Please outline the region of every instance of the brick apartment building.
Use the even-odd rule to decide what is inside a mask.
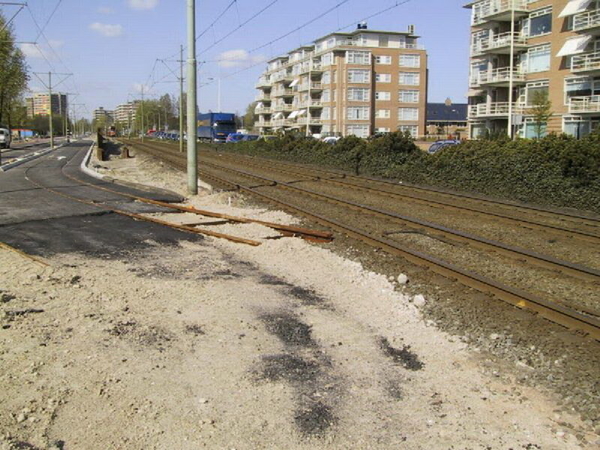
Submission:
[[[378,132],[407,131],[416,137],[425,134],[427,87],[427,54],[418,44],[418,37],[411,26],[408,32],[394,32],[370,30],[362,23],[356,30],[350,33],[333,33],[318,39],[311,45],[301,47],[268,62],[268,66],[256,86],[260,91],[256,99],[258,120],[255,125],[263,135],[278,131],[294,131],[308,135],[354,135],[366,137]]]
[[[50,113],[50,106],[52,109],[52,113],[56,115],[65,115],[68,107],[67,94],[53,93],[50,101],[50,94],[42,93],[37,93],[30,97],[26,98],[25,101],[27,112],[27,117],[31,118],[37,115],[44,116],[48,116]]]
[[[469,129],[471,138],[476,138],[487,130],[505,132],[512,128],[512,134],[524,137],[535,137],[535,126],[530,112],[535,91],[546,92],[552,104],[552,116],[547,125],[547,132],[562,132],[579,137],[596,128],[600,120],[600,0],[478,0],[465,5],[472,11],[471,26],[469,107]]]

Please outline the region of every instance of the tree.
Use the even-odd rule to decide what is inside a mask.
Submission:
[[[253,102],[248,105],[243,121],[243,125],[246,130],[253,130],[255,127],[255,123],[257,119],[256,111],[257,102]]]
[[[532,107],[529,112],[533,117],[533,118],[537,139],[541,138],[543,131],[552,115],[552,110],[551,112],[552,104],[548,97],[548,92],[544,91],[534,91],[532,101]]]
[[[0,47],[0,123],[5,124],[10,127],[19,114],[18,108],[22,106],[22,97],[27,85],[28,79],[27,67],[23,53],[15,44],[15,40],[12,26],[6,26],[6,19],[0,12]]]

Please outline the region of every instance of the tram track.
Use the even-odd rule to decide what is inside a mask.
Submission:
[[[302,195],[323,200],[323,194],[296,186],[292,183],[283,183],[264,177],[203,161],[201,168],[202,176],[217,184],[242,191],[284,208],[301,214],[324,225],[342,232],[378,248],[382,248],[390,253],[399,255],[418,265],[427,267],[451,280],[457,280],[463,284],[494,296],[516,306],[534,311],[552,321],[573,329],[584,330],[596,339],[600,339],[600,323],[596,309],[579,305],[575,308],[558,302],[549,300],[517,287],[506,284],[442,260],[418,250],[411,249],[393,239],[364,229],[360,229],[328,215],[322,214],[282,200],[272,193],[261,192],[267,189],[282,189],[293,190]],[[527,263],[540,266],[547,270],[583,279],[590,283],[598,284],[600,274],[597,270],[554,259],[525,250],[512,248],[442,227],[433,224],[420,222],[379,210],[329,196],[327,201],[341,203],[346,208],[363,211],[401,221],[410,222],[410,226],[428,228],[427,233],[445,234],[446,238],[473,243],[492,252],[507,252],[520,259],[525,259]],[[185,156],[161,144],[133,142],[128,143],[154,156],[179,169],[185,169]],[[240,176],[258,183],[253,185],[239,181]],[[232,176],[224,177],[221,172],[227,172]],[[238,181],[232,181],[236,176]]]

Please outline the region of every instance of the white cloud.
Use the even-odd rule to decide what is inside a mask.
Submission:
[[[105,14],[107,15],[112,14],[114,13],[114,9],[110,7],[102,6],[104,7],[99,7],[97,11],[101,14]]]
[[[143,89],[144,94],[148,94],[150,91],[150,87],[144,84],[140,83],[135,83],[134,82],[133,87],[134,92],[138,93],[142,93],[142,87]]]
[[[21,43],[20,48],[24,55],[28,58],[39,59],[43,59],[45,55],[42,51],[41,48],[34,44],[25,43],[27,44],[22,44]]]
[[[225,68],[249,66],[265,61],[266,57],[261,55],[251,56],[246,50],[242,49],[234,49],[221,53],[217,59],[220,66]]]
[[[106,37],[117,37],[123,34],[123,27],[120,25],[102,24],[104,23],[95,22],[90,25],[89,28],[101,34]]]
[[[160,0],[128,0],[128,5],[129,3],[130,8],[138,10],[146,10],[153,9],[158,5],[159,1]]]

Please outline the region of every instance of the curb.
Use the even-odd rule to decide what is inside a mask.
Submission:
[[[136,183],[116,179],[106,175],[103,175],[93,170],[88,167],[94,147],[96,146],[96,142],[93,142],[84,158],[83,159],[80,165],[80,169],[86,174],[94,178],[111,183],[150,193],[158,193],[178,198],[178,201],[172,203],[179,203],[184,202],[186,198],[175,192],[166,189],[158,188]]]
[[[54,149],[48,148],[47,149],[36,152],[6,164],[0,166],[0,172],[5,172],[13,168],[25,163],[33,160],[50,153]],[[55,147],[54,150],[56,150],[62,147],[64,144]]]

